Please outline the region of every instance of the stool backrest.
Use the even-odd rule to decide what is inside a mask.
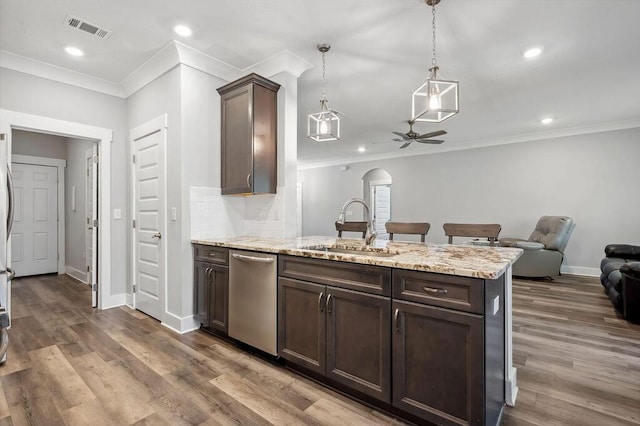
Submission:
[[[365,238],[367,227],[367,222],[362,221],[360,222],[346,222],[342,224],[338,222],[335,222],[335,226],[338,233],[338,237],[342,237],[343,232],[362,232],[362,238]]]
[[[425,242],[426,236],[430,228],[430,223],[420,223],[398,222],[386,222],[385,225],[386,230],[389,235],[389,240],[393,242],[394,234],[419,235],[421,236],[421,242]]]
[[[448,238],[448,243],[452,245],[454,236],[465,237],[488,238],[491,247],[495,246],[495,242],[501,230],[501,224],[471,224],[449,223],[445,223],[443,226],[445,234]]]

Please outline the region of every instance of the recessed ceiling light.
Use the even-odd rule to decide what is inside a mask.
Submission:
[[[539,56],[542,52],[542,48],[540,47],[534,47],[525,51],[523,56],[526,58],[533,58]]]
[[[367,149],[363,146],[360,146],[358,149],[359,152],[365,152],[366,150]]]
[[[174,31],[179,35],[185,37],[191,36],[192,32],[192,30],[188,27],[184,25],[178,25],[174,27]]]
[[[553,122],[553,118],[547,117],[548,118],[543,118],[540,122],[541,124],[546,125],[547,125]]]
[[[66,48],[65,46],[65,51],[69,54],[73,56],[79,57],[84,55],[84,52],[78,48],[71,46],[67,46]]]

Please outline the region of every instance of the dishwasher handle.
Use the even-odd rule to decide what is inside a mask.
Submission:
[[[232,257],[239,260],[255,262],[264,263],[272,263],[274,260],[274,258],[264,258],[260,257],[250,256],[234,253],[233,252]]]

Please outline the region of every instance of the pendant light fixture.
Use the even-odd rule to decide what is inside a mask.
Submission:
[[[340,139],[340,118],[338,112],[329,108],[328,101],[326,97],[325,84],[325,73],[326,69],[325,62],[325,54],[329,51],[331,46],[328,44],[318,44],[317,47],[322,54],[322,97],[320,101],[321,107],[320,113],[308,113],[308,132],[307,136],[314,141],[319,142],[331,141]]]
[[[425,3],[432,8],[432,61],[428,79],[417,89],[413,92],[412,99],[412,120],[426,122],[441,122],[454,115],[459,112],[458,99],[458,81],[446,80],[440,80],[438,77],[439,68],[436,61],[436,19],[435,6],[442,0],[425,0]]]

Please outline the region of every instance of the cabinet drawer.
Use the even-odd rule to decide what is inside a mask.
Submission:
[[[194,244],[194,260],[209,262],[209,263],[223,265],[228,265],[228,249],[224,247],[201,245]]]
[[[279,256],[279,275],[285,277],[359,291],[385,296],[390,296],[391,278],[391,270],[387,268],[368,265],[291,256]]]
[[[462,311],[480,314],[484,313],[484,280],[472,278],[453,276],[416,271],[404,270],[393,270],[393,297],[397,299],[444,307]]]

